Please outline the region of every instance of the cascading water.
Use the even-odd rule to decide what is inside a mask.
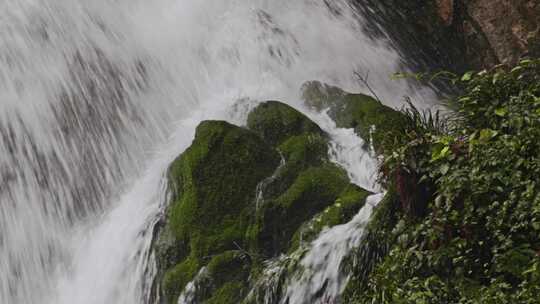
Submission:
[[[334,303],[346,286],[350,274],[344,271],[343,266],[343,262],[351,251],[359,246],[363,235],[363,229],[368,222],[373,210],[376,205],[382,198],[384,194],[377,194],[368,197],[366,204],[354,218],[348,223],[336,226],[322,232],[319,236],[311,245],[308,252],[302,258],[300,265],[303,269],[299,275],[293,275],[287,285],[286,291],[282,303]]]
[[[307,304],[318,303],[322,304],[335,303],[346,286],[351,274],[345,269],[345,263],[350,253],[361,245],[364,229],[368,223],[374,208],[382,199],[384,195],[376,181],[377,167],[377,162],[370,148],[366,148],[365,141],[354,134],[354,130],[336,128],[335,122],[325,113],[313,113],[307,109],[303,110],[332,137],[330,151],[331,160],[346,169],[352,182],[375,193],[367,198],[365,205],[350,222],[323,230],[315,240],[309,244],[301,244],[300,248],[288,256],[284,255],[272,260],[267,261],[264,273],[254,285],[253,289],[247,297],[252,302],[264,304]],[[197,302],[179,301],[179,304],[193,304]]]
[[[115,0],[4,0],[0,7],[0,303],[17,304],[146,303],[153,262],[150,256],[151,230],[166,200],[163,177],[168,164],[190,144],[196,125],[203,119],[243,120],[243,108],[231,107],[236,100],[247,97],[255,100],[280,99],[299,106],[298,89],[305,80],[316,79],[335,84],[352,91],[366,90],[353,78],[354,70],[370,74],[369,82],[381,99],[392,105],[399,105],[402,94],[421,99],[429,90],[418,91],[404,82],[390,80],[390,75],[399,69],[400,57],[385,42],[371,40],[362,30],[365,20],[355,12],[346,1],[291,0]],[[334,158],[352,172],[361,155],[340,153]]]

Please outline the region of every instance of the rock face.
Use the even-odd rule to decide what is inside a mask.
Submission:
[[[438,14],[442,20],[444,24],[448,26],[452,24],[453,23],[454,13],[454,7],[455,5],[454,0],[437,0],[437,4]]]
[[[500,63],[511,65],[516,64],[521,57],[529,55],[534,57],[539,56],[540,38],[540,2],[533,0],[437,0],[438,14],[444,25],[451,26],[454,22],[464,39],[465,52],[471,64],[476,68],[487,67]]]
[[[465,2],[465,9],[467,14],[479,27],[486,37],[495,55],[498,62],[514,65],[519,60],[521,56],[529,54],[537,57],[540,44],[540,2],[533,0],[469,0]],[[465,34],[471,34],[466,31]]]
[[[259,105],[249,115],[247,129],[219,121],[205,121],[198,126],[193,144],[170,166],[168,175],[172,198],[154,245],[158,267],[157,290],[161,303],[176,304],[180,296],[187,303],[241,303],[260,272],[266,260],[295,250],[313,240],[324,227],[341,224],[350,220],[364,204],[369,192],[351,184],[344,170],[328,160],[328,137],[317,125],[295,109],[276,101],[269,101]]]
[[[447,69],[459,71],[488,68],[501,63],[513,65],[523,56],[540,57],[540,3],[536,0],[412,0],[408,1],[394,0],[367,0],[359,2],[359,8],[365,7],[367,2],[370,9],[365,11],[369,18],[377,20],[389,33],[394,42],[409,60],[418,65],[417,70],[424,71],[430,68],[439,69]],[[377,36],[377,28],[369,29]]]

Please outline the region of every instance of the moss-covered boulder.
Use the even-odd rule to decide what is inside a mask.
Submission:
[[[166,303],[176,303],[176,300],[181,293],[184,288],[195,276],[198,272],[201,266],[200,261],[195,257],[191,256],[171,268],[167,269],[163,276],[162,283],[163,293]]]
[[[268,101],[257,106],[249,115],[247,128],[238,127],[222,121],[205,121],[198,126],[193,144],[170,166],[168,177],[172,196],[165,220],[155,244],[162,295],[166,303],[175,303],[190,282],[190,293],[194,294],[198,303],[239,303],[249,290],[249,281],[257,276],[265,260],[294,250],[301,244],[299,236],[312,239],[325,227],[347,222],[363,205],[369,192],[351,184],[345,171],[329,160],[329,137],[320,127],[306,116],[288,105],[275,101]],[[314,222],[314,215],[318,220],[314,226],[301,232],[308,222]]]
[[[349,184],[347,176],[343,170],[331,164],[329,164],[319,167],[313,167],[301,172],[290,187],[281,195],[274,199],[266,201],[257,214],[257,222],[252,231],[254,241],[257,241],[257,248],[267,256],[274,256],[286,252],[293,243],[292,238],[294,234],[304,222],[310,219],[316,214],[333,204],[345,187]]]
[[[306,133],[322,134],[324,133],[317,124],[295,109],[287,105],[277,101],[266,101],[255,108],[249,115],[247,124],[248,128],[259,134],[268,142],[273,145],[279,144],[289,137]]]
[[[302,94],[306,105],[318,111],[328,109],[329,116],[335,121],[337,126],[343,128],[354,128],[355,132],[368,143],[372,144],[376,151],[381,152],[385,146],[385,138],[393,138],[398,133],[403,132],[403,127],[406,122],[406,118],[402,113],[382,104],[381,102],[367,95],[348,93],[336,87],[330,86],[314,80],[303,85],[302,90]]]
[[[300,112],[285,104],[273,101],[269,101],[261,104],[250,113],[248,120],[248,127],[257,132],[269,142],[273,143],[280,152],[285,162],[275,175],[273,179],[266,184],[264,190],[266,199],[257,212],[256,223],[251,227],[250,234],[253,246],[265,256],[274,256],[287,252],[298,243],[292,238],[300,227],[314,216],[334,204],[344,190],[351,185],[345,171],[329,160],[328,152],[329,138],[314,122]],[[352,212],[358,211],[366,197],[357,197],[359,204],[352,207]],[[271,130],[276,128],[280,130]]]
[[[319,167],[329,162],[328,155],[329,139],[326,133],[317,125],[306,116],[295,109],[285,104],[275,101],[270,101],[262,103],[258,106],[249,114],[248,121],[248,128],[258,133],[268,142],[272,143],[282,156],[284,162],[274,177],[267,182],[263,190],[266,199],[274,199],[287,191],[298,177],[300,173],[309,168],[314,167]],[[270,129],[279,129],[274,131]]]
[[[220,121],[207,121],[201,123],[197,129],[195,138],[191,146],[177,159],[172,164],[169,171],[170,187],[173,191],[173,198],[167,214],[166,225],[160,236],[159,244],[169,244],[168,248],[158,248],[157,252],[165,255],[157,258],[163,263],[159,267],[164,269],[163,291],[168,303],[174,303],[182,290],[198,271],[200,267],[207,263],[207,258],[228,250],[234,250],[245,245],[245,235],[250,222],[250,215],[254,213],[255,190],[259,182],[271,175],[280,162],[279,154],[256,134],[248,130]]]
[[[350,184],[346,187],[345,187],[333,204],[326,208],[321,212],[312,217],[311,220],[305,222],[295,233],[292,239],[289,251],[296,250],[303,244],[307,244],[314,240],[325,227],[331,227],[349,222],[365,204],[367,198],[371,193],[353,184]]]
[[[212,285],[218,286],[211,294],[206,303],[222,304],[233,303],[239,303],[244,295],[247,293],[246,287],[246,283],[250,274],[251,261],[249,256],[245,253],[239,250],[229,251],[212,258],[207,267],[209,276],[212,278]]]
[[[315,110],[320,112],[332,106],[337,102],[341,102],[348,93],[340,88],[316,81],[308,81],[302,85],[301,89],[302,97],[308,106]]]

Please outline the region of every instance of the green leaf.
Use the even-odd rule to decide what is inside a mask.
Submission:
[[[499,108],[495,110],[495,114],[498,116],[503,117],[507,114],[507,110],[504,108]]]
[[[447,146],[454,142],[454,138],[451,136],[443,136],[439,138],[438,137],[437,142],[438,142],[443,144]]]
[[[446,164],[443,164],[440,168],[440,172],[442,175],[446,175],[448,172],[450,168],[450,166],[449,165],[445,163]]]
[[[462,77],[461,80],[462,81],[466,82],[471,80],[473,75],[473,72],[469,72],[465,73]]]
[[[520,71],[524,69],[523,68],[522,66],[518,66],[514,68],[511,70],[511,73],[515,73]]]
[[[396,72],[398,73],[394,73],[391,77],[392,80],[398,80],[408,78],[408,75],[404,73],[400,72]]]
[[[495,137],[498,133],[499,132],[489,129],[482,129],[480,132],[479,141],[484,142],[486,142],[490,140]]]
[[[459,98],[458,101],[462,103],[463,103],[473,100],[469,97],[461,97],[463,98]]]
[[[450,152],[450,147],[442,144],[438,144],[436,145],[435,145],[432,151],[432,161],[436,161],[447,157],[450,155],[451,151]]]

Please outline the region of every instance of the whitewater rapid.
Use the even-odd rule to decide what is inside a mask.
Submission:
[[[385,103],[394,106],[402,105],[402,96],[407,95],[419,101],[433,97],[431,90],[412,87],[407,82],[391,80],[390,75],[401,69],[404,62],[385,40],[373,40],[362,30],[368,21],[355,12],[345,0],[154,0],[3,0],[0,6],[0,304],[123,304],[146,303],[153,269],[150,247],[152,227],[162,213],[166,197],[163,177],[169,163],[190,144],[197,124],[203,119],[226,119],[240,124],[245,119],[246,109],[233,106],[238,99],[247,98],[256,101],[278,98],[302,110],[299,89],[303,82],[314,79],[340,86],[346,90],[369,92],[354,77],[354,72],[369,73],[370,84]],[[351,134],[331,127],[328,131],[346,149],[336,150],[335,160],[347,168],[354,182],[371,189],[375,187],[369,175],[354,173],[363,156]]]

